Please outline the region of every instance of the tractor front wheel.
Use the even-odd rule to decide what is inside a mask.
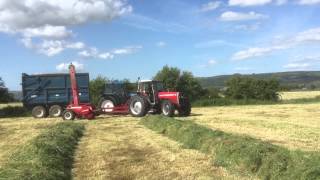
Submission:
[[[170,101],[166,100],[164,100],[161,105],[162,114],[166,116],[171,117],[173,116],[175,111],[175,107]]]
[[[74,120],[75,119],[75,115],[74,112],[73,112],[69,110],[65,110],[62,115],[64,121],[65,120]]]
[[[149,108],[148,103],[143,97],[137,96],[133,96],[130,101],[129,105],[129,109],[132,116],[137,117],[142,117],[146,115],[148,111]]]

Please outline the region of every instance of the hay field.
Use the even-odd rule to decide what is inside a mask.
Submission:
[[[320,104],[297,104],[275,105],[259,105],[237,106],[216,107],[200,108],[193,108],[194,115],[187,118],[208,127],[232,133],[248,135],[254,137],[291,149],[297,149],[311,151],[320,151]]]
[[[209,156],[194,150],[183,149],[180,144],[150,130],[139,124],[139,119],[130,117],[111,117],[110,116],[100,118],[97,120],[87,123],[85,135],[80,142],[76,154],[73,172],[74,179],[166,179],[242,179],[241,177],[228,174],[224,169],[212,165],[212,161]]]
[[[280,92],[280,93],[282,100],[290,100],[306,98],[306,99],[315,98],[318,96],[320,96],[320,91],[298,91],[296,92]]]
[[[35,137],[36,136],[43,130],[58,122],[58,120],[50,120],[46,119],[40,120],[34,119],[30,117],[25,117],[21,118],[6,118],[0,119],[0,167],[5,163],[13,152],[22,146],[28,141]]]

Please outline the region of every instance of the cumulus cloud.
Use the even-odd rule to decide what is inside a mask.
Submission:
[[[56,70],[61,71],[59,72],[64,72],[69,70],[69,65],[72,63],[75,67],[77,71],[81,71],[84,70],[84,64],[81,63],[77,61],[73,61],[69,63],[63,63],[59,64],[56,66]]]
[[[264,19],[268,17],[269,16],[263,15],[265,14],[260,14],[252,11],[248,13],[237,12],[229,11],[228,11],[221,14],[220,19],[222,21],[238,21],[255,20]]]
[[[267,4],[272,2],[272,0],[229,0],[229,5],[232,6],[240,6],[244,7],[249,6],[258,6]]]
[[[0,32],[8,34],[17,34],[22,36],[21,41],[27,48],[31,48],[43,54],[50,56],[52,56],[60,53],[66,49],[80,49],[84,47],[84,43],[71,42],[67,42],[66,38],[72,37],[73,33],[69,28],[71,26],[83,24],[90,22],[100,22],[109,21],[132,11],[132,7],[127,4],[125,0],[55,0],[0,0]],[[33,44],[34,39],[42,41],[40,44]]]
[[[287,3],[289,1],[285,0],[276,0],[276,5],[282,5]]]
[[[4,24],[13,31],[30,28],[40,28],[49,25],[52,27],[67,26],[82,24],[89,22],[100,21],[108,21],[132,11],[132,7],[128,5],[122,0],[92,0],[88,1],[78,0],[67,0],[69,1],[61,0],[2,0],[0,4],[0,24]]]
[[[23,38],[21,41],[23,45],[27,48],[36,50],[39,53],[50,57],[58,54],[62,52],[67,49],[81,49],[85,47],[84,43],[80,42],[70,42],[62,40],[43,40],[42,42],[38,43],[34,43],[31,38]]]
[[[309,44],[320,43],[320,28],[314,28],[298,33],[291,37],[278,39],[278,41],[271,45],[266,47],[252,47],[245,50],[242,50],[237,52],[232,56],[232,60],[241,60],[253,58],[260,57],[267,55],[277,50],[279,50],[288,49],[296,46]]]
[[[125,55],[132,54],[136,52],[140,49],[142,49],[142,46],[128,46],[128,47],[116,49],[114,49],[108,52],[98,52],[100,51],[96,48],[89,48],[89,49],[78,52],[78,55],[85,58],[90,58],[107,59],[113,59],[115,56],[120,55]]]
[[[220,7],[221,3],[220,1],[212,1],[210,2],[202,5],[202,6],[200,11],[202,12],[206,12],[214,10]]]
[[[25,38],[26,37],[30,38],[37,37],[48,38],[63,39],[68,37],[73,34],[71,30],[67,30],[66,27],[62,26],[55,26],[45,25],[45,26],[37,28],[28,28],[21,30],[21,32]]]
[[[298,4],[303,5],[309,5],[320,4],[320,0],[299,0]]]

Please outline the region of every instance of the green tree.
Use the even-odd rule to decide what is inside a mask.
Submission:
[[[167,89],[171,91],[177,91],[182,92],[189,96],[190,100],[194,100],[198,98],[204,94],[205,92],[201,86],[198,80],[194,77],[192,73],[190,72],[185,71],[181,72],[181,70],[175,67],[170,67],[166,65],[158,72],[154,78],[154,80],[162,81]]]
[[[177,86],[180,76],[181,71],[178,68],[174,67],[170,67],[167,65],[166,65],[155,75],[154,80],[162,81],[164,85],[168,90],[173,91],[177,90]]]
[[[0,76],[0,103],[6,103],[10,102],[15,100],[14,99],[12,95],[12,94],[9,93],[7,88],[6,87],[4,82]]]
[[[274,79],[268,80],[257,79],[248,77],[236,76],[228,80],[226,84],[227,84],[227,89],[225,93],[226,97],[233,99],[242,99],[247,100],[251,99],[262,100],[270,100],[274,101],[278,100],[279,96],[278,92],[280,88],[280,85],[278,81]]]
[[[107,78],[100,75],[94,79],[90,81],[89,86],[90,95],[91,101],[93,104],[98,105],[100,98],[103,93],[105,89],[105,86],[108,81],[108,79]]]

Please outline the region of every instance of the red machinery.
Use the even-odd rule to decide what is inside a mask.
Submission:
[[[76,75],[75,66],[71,64],[69,67],[70,78],[72,93],[72,102],[67,106],[65,111],[63,112],[62,116],[64,120],[74,120],[76,116],[77,118],[94,119],[95,117],[95,107],[92,105],[88,103],[80,103],[78,88],[77,84]]]

